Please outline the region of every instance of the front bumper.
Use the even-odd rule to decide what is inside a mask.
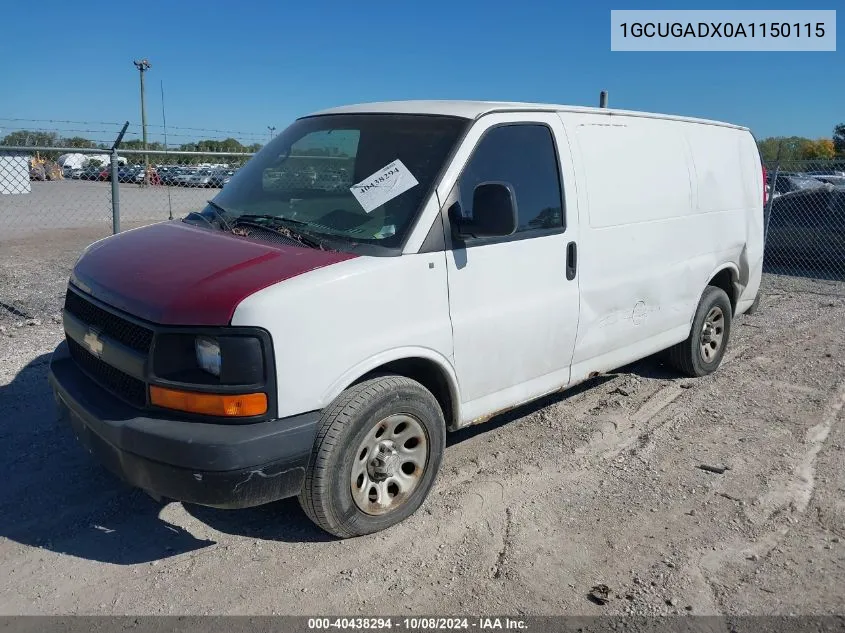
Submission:
[[[49,380],[63,420],[69,423],[78,439],[106,468],[132,485],[159,497],[219,508],[246,508],[297,495],[300,491],[316,435],[319,411],[278,420],[249,424],[206,423],[161,417],[152,418],[116,398],[84,374],[69,356],[66,343],[62,342],[53,353],[49,370]]]

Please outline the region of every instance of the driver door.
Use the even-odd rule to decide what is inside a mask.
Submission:
[[[515,191],[519,226],[514,234],[503,238],[457,240],[453,231],[447,257],[450,315],[453,329],[455,365],[462,395],[464,423],[566,386],[577,330],[579,310],[576,237],[577,212],[566,213],[564,190],[573,185],[568,165],[569,150],[562,124],[556,113],[503,113],[486,116],[475,126],[455,159],[465,161],[458,177],[442,195],[447,207],[467,218],[474,218],[485,210],[472,208],[474,186],[489,181],[509,183]]]

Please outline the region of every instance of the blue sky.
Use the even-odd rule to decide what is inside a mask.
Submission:
[[[113,137],[114,125],[9,121],[16,118],[110,123],[130,119],[135,138],[139,130],[138,77],[132,61],[146,56],[153,65],[147,76],[148,124],[162,125],[160,85],[163,80],[170,143],[226,136],[176,128],[204,128],[237,132],[241,141],[266,140],[270,124],[279,131],[299,115],[330,106],[363,101],[418,98],[451,98],[539,101],[596,106],[600,90],[609,89],[610,106],[719,119],[750,126],[758,137],[777,135],[830,136],[834,125],[845,121],[845,53],[839,37],[836,53],[631,53],[610,51],[610,9],[804,9],[803,0],[747,0],[739,6],[732,2],[687,3],[682,0],[500,1],[351,2],[217,1],[141,2],[41,1],[3,3],[0,14],[4,26],[0,62],[0,137],[16,128],[52,128],[106,141]],[[815,0],[812,9],[841,9],[841,0]],[[158,141],[162,127],[150,127]]]

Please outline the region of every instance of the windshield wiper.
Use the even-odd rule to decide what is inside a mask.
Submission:
[[[195,217],[200,219],[207,224],[213,228],[217,228],[214,225],[207,217],[200,213],[195,211],[191,211],[184,219],[183,217],[183,222],[188,220],[190,218]]]
[[[302,231],[294,227],[301,226],[307,226],[306,222],[269,214],[244,214],[235,218],[233,222],[233,226],[244,225],[251,226],[267,230],[273,230],[303,244],[304,245],[323,250],[328,250],[326,242],[310,233]],[[286,225],[295,225],[293,228]]]
[[[231,232],[232,228],[226,220],[223,214],[233,215],[228,210],[212,200],[207,200],[207,203],[211,209],[220,221],[227,231]]]
[[[307,225],[307,223],[302,221],[277,215],[267,214],[244,214],[238,216],[236,220],[266,220],[272,222],[280,222],[298,225]]]

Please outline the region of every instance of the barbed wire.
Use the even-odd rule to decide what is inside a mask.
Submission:
[[[64,129],[46,128],[29,127],[25,128],[7,128],[14,132],[43,132],[60,134],[58,133],[82,133],[101,134],[111,133],[112,130],[82,129],[70,128]]]
[[[268,134],[261,132],[253,132],[209,128],[152,124],[148,123],[147,128],[167,130],[168,135],[188,137],[196,135],[185,135],[171,134],[170,130],[176,130],[196,132],[204,132],[235,135],[242,138],[261,139],[266,139]],[[6,121],[20,123],[82,125],[86,126],[95,125],[107,125],[119,128],[125,123],[94,121],[83,121],[48,119],[35,119],[0,117],[0,121]],[[38,128],[16,126],[11,130],[16,131],[30,130],[28,131],[69,132],[110,133],[114,130],[85,130],[69,129],[59,130],[50,128],[36,127]],[[139,123],[130,123],[129,128],[139,129],[143,126]]]
[[[122,126],[123,123],[95,121],[80,121],[64,120],[42,119],[14,118],[0,117],[0,121],[26,122],[37,123],[56,123],[80,125],[109,125]]]

